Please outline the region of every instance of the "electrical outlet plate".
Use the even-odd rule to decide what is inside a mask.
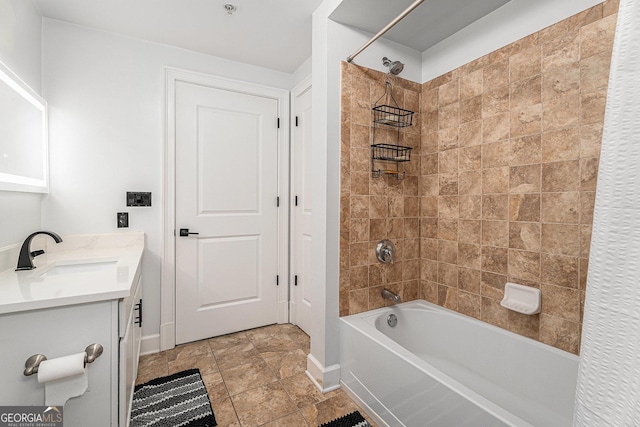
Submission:
[[[128,225],[129,220],[128,216],[128,212],[118,212],[117,215],[117,227],[120,228],[128,228],[129,224]]]
[[[127,192],[127,198],[126,205],[129,207],[151,207],[151,192]]]

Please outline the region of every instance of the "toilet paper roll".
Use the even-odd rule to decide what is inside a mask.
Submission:
[[[63,378],[81,374],[85,372],[85,367],[84,363],[85,357],[85,352],[80,353],[48,360],[41,362],[38,368],[38,382],[41,383],[58,380]]]
[[[85,357],[84,352],[41,362],[38,369],[38,383],[45,383],[45,405],[50,406],[63,406],[69,398],[80,396],[86,392],[88,385],[88,374],[84,363]]]

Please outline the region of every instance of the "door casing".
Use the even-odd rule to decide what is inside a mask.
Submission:
[[[280,202],[278,216],[278,277],[279,275],[277,318],[278,323],[288,323],[289,313],[288,273],[289,269],[288,249],[289,235],[288,225],[289,221],[289,122],[290,110],[288,90],[276,88],[245,82],[165,66],[165,109],[163,207],[164,211],[163,230],[163,255],[160,300],[160,351],[175,348],[175,246],[176,240],[175,205],[176,201],[175,192],[175,150],[176,146],[175,105],[175,82],[180,81],[232,91],[269,97],[278,100],[278,114],[280,126],[278,157],[278,193]]]

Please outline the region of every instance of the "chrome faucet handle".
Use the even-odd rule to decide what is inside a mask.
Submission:
[[[376,247],[376,255],[378,260],[383,263],[389,263],[394,264],[394,258],[395,248],[393,244],[390,240],[385,239],[380,241]]]
[[[387,247],[383,249],[383,258],[385,258],[386,262],[388,262],[392,264],[394,263],[394,259],[393,252],[389,247]]]

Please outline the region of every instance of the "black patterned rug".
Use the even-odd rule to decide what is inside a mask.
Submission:
[[[130,427],[213,427],[217,425],[211,406],[206,389],[198,369],[191,369],[168,376],[155,379],[135,387],[132,405]]]
[[[358,411],[356,411],[322,425],[319,427],[371,427],[371,426]]]

